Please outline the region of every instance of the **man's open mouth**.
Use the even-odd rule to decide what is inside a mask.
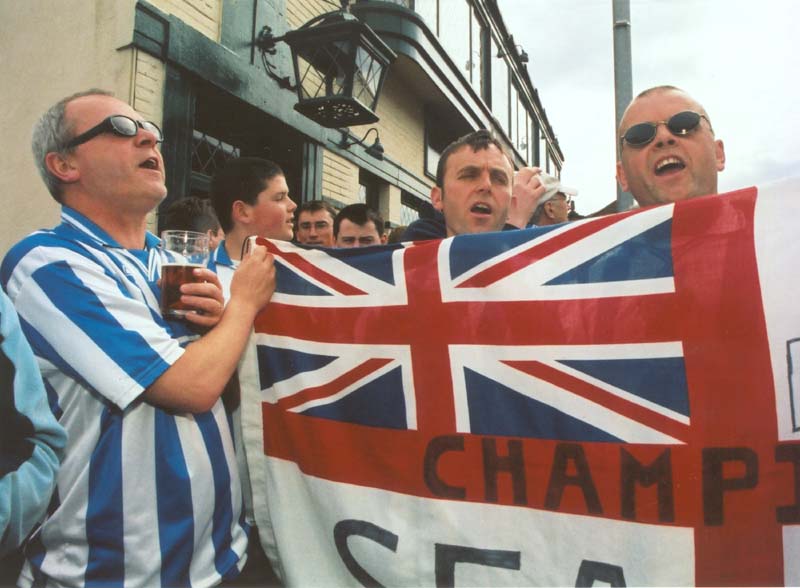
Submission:
[[[142,162],[139,166],[147,169],[158,170],[159,166],[157,158],[151,157]]]
[[[492,210],[488,204],[482,203],[476,203],[471,207],[470,212],[478,214],[487,214],[485,215],[491,214]]]
[[[668,157],[657,162],[655,166],[655,175],[660,176],[685,169],[685,163],[676,157]]]

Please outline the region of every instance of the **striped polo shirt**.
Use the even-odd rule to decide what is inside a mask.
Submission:
[[[22,586],[37,584],[113,586],[211,586],[236,575],[243,565],[248,529],[241,516],[242,497],[230,427],[220,400],[210,411],[199,414],[174,414],[145,402],[141,393],[182,356],[184,346],[198,337],[184,323],[161,318],[157,282],[161,270],[156,237],[148,233],[144,250],[125,250],[98,226],[74,210],[63,207],[61,224],[55,229],[33,233],[9,250],[0,268],[0,281],[19,312],[21,324],[38,360],[54,412],[69,437],[48,518],[26,549],[27,560],[20,579]]]

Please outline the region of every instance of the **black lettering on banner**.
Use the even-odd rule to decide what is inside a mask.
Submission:
[[[355,535],[367,538],[396,553],[399,539],[397,535],[372,523],[364,521],[351,519],[338,522],[335,526],[333,532],[336,547],[340,557],[347,568],[356,580],[364,587],[380,587],[384,586],[368,573],[355,559],[349,549],[348,542],[349,537]]]
[[[660,522],[674,522],[674,508],[673,485],[671,461],[671,450],[667,449],[658,456],[649,466],[645,466],[623,448],[620,448],[621,463],[620,478],[621,500],[621,513],[624,518],[636,520],[636,487],[637,483],[645,488],[657,484],[657,500]]]
[[[623,568],[619,566],[606,563],[588,560],[582,560],[575,583],[576,588],[592,587],[595,581],[599,581],[614,587],[626,587]]]
[[[754,488],[758,482],[758,456],[752,449],[745,447],[725,447],[721,448],[704,448],[702,452],[703,466],[703,501],[704,521],[706,525],[713,526],[723,525],[724,520],[724,493],[728,491],[741,490]],[[741,462],[746,469],[742,477],[725,478],[723,472],[725,462]]]
[[[436,586],[450,588],[455,586],[455,567],[457,563],[468,563],[512,570],[520,570],[520,551],[495,550],[481,549],[455,545],[442,544],[436,543],[435,548],[435,576]]]
[[[526,484],[522,445],[521,440],[508,440],[508,454],[502,457],[497,454],[496,440],[491,438],[482,438],[485,494],[487,502],[498,502],[498,488],[497,483],[498,473],[502,471],[508,472],[511,476],[512,480],[514,503],[520,505],[526,505]]]
[[[464,451],[464,439],[460,436],[440,436],[432,439],[427,446],[424,459],[423,473],[426,484],[433,494],[439,497],[454,499],[464,499],[466,496],[466,489],[462,487],[453,486],[442,481],[437,472],[437,465],[438,461],[443,454],[449,451]]]
[[[551,473],[545,500],[545,508],[555,511],[559,508],[565,487],[569,485],[577,486],[583,493],[588,512],[592,514],[602,514],[602,509],[596,487],[593,482],[586,457],[582,446],[575,444],[560,443],[556,445]],[[568,475],[567,470],[570,462],[575,463],[576,475]]]
[[[792,462],[794,475],[794,495],[795,499],[794,504],[783,506],[779,506],[776,510],[776,518],[779,523],[788,524],[795,524],[800,522],[800,445],[792,444],[794,445],[777,445],[775,451],[775,456],[776,462]]]

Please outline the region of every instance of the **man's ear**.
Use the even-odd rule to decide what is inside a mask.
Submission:
[[[443,201],[442,203],[443,195],[442,190],[438,186],[434,186],[431,190],[431,194],[430,196],[433,207],[437,210],[442,211],[443,209]]]
[[[241,200],[237,200],[232,204],[231,211],[231,219],[234,225],[241,224],[247,225],[250,220],[251,206]]]
[[[724,145],[722,140],[715,140],[715,153],[717,165],[717,171],[723,171],[725,168],[725,161],[726,161],[724,149]]]
[[[616,169],[617,173],[616,174],[617,180],[619,184],[623,191],[628,192],[628,182],[625,174],[624,169],[620,161],[618,161],[616,165]]]
[[[49,152],[45,157],[45,164],[49,172],[56,177],[63,183],[74,183],[80,179],[80,171],[69,157],[57,152]]]

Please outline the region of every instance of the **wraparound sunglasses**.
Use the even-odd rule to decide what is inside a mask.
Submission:
[[[663,121],[645,122],[636,124],[627,129],[625,133],[620,137],[620,149],[624,143],[632,147],[642,147],[650,143],[655,138],[658,125],[664,124],[673,135],[680,136],[685,136],[697,128],[700,123],[701,119],[705,119],[711,129],[710,120],[705,115],[691,111],[683,111],[674,115],[667,120]]]
[[[163,134],[159,127],[154,123],[147,121],[138,121],[123,115],[112,115],[103,120],[102,122],[83,133],[75,137],[68,142],[65,147],[69,149],[84,143],[101,134],[108,132],[124,137],[133,137],[137,135],[139,128],[147,131],[153,133],[156,137],[158,143],[163,142]]]

